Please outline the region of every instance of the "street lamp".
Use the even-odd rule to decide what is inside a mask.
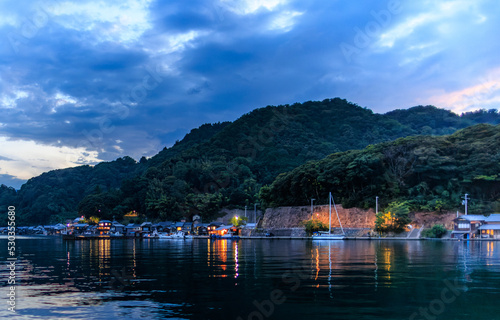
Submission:
[[[311,220],[313,220],[313,201],[317,199],[311,198]]]
[[[380,197],[376,196],[376,214],[378,214],[378,198]]]

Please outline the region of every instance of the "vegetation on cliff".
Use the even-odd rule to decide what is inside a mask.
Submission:
[[[406,202],[411,210],[433,211],[438,210],[458,210],[461,206],[461,196],[468,192],[470,199],[469,213],[487,213],[500,210],[500,125],[479,124],[459,131],[449,136],[416,136],[397,139],[396,141],[372,145],[362,150],[355,150],[333,154],[320,161],[311,161],[287,173],[279,175],[272,185],[261,188],[261,197],[268,206],[306,205],[311,198],[327,200],[328,192],[332,191],[345,208],[356,206],[366,208],[375,206],[375,197],[379,195],[379,202],[382,207],[393,201]]]

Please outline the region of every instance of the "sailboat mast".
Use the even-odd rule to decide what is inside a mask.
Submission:
[[[331,233],[331,201],[332,197],[331,192],[329,192],[329,236]]]
[[[343,234],[345,234],[342,226],[338,212],[336,208],[336,206],[332,196],[331,197],[331,193],[330,192],[331,201],[333,201],[334,206],[336,213],[339,223],[342,233]]]

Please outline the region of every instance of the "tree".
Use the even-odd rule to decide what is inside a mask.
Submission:
[[[325,231],[329,230],[329,229],[328,225],[324,223],[319,220],[315,219],[311,219],[304,222],[304,224],[306,232],[309,236],[311,235],[315,232],[321,231]]]
[[[427,238],[440,238],[448,232],[442,224],[437,224],[428,229],[425,229],[422,233],[422,237]]]
[[[241,217],[235,216],[230,219],[230,223],[237,227],[239,227],[247,224],[248,218],[249,217]]]
[[[375,226],[375,230],[383,233],[390,232],[394,232],[398,233],[404,231],[408,223],[410,223],[409,212],[409,208],[407,202],[393,202],[388,205],[384,212],[379,212],[376,217]]]

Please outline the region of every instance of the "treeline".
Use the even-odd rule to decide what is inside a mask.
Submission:
[[[135,211],[151,219],[176,220],[198,214],[206,220],[214,218],[222,207],[241,207],[261,201],[259,194],[263,195],[263,204],[307,204],[311,195],[319,195],[319,191],[288,200],[265,197],[273,187],[262,187],[266,185],[276,186],[283,178],[279,173],[288,172],[309,161],[320,160],[331,154],[364,147],[413,135],[436,135],[449,134],[479,122],[500,124],[500,116],[496,110],[483,110],[459,116],[449,111],[430,106],[420,106],[405,110],[398,110],[385,114],[378,114],[339,98],[319,101],[261,108],[244,115],[236,121],[205,125],[193,130],[171,148],[166,148],[150,159],[143,158],[138,162],[128,157],[90,167],[86,166],[49,172],[29,180],[18,192],[3,185],[0,189],[0,206],[16,204],[19,218],[26,224],[60,222],[69,217],[80,215],[119,219],[128,212]],[[363,183],[358,181],[351,193],[361,192],[358,198],[348,195],[343,201],[350,205],[364,205],[366,191]],[[370,159],[359,160],[359,169],[356,163],[349,162],[351,175],[370,167]],[[318,188],[315,181],[309,188]]]
[[[320,199],[327,199],[328,192],[333,192],[337,200],[345,207],[374,207],[376,195],[382,207],[390,202],[405,202],[412,210],[435,211],[463,209],[461,197],[468,192],[470,199],[469,213],[488,213],[500,211],[500,125],[479,124],[459,131],[449,136],[417,136],[401,138],[393,142],[371,145],[364,149],[333,154],[322,160],[309,162],[287,173],[280,174],[272,184],[261,189],[261,198],[268,206],[306,205],[311,198]]]

